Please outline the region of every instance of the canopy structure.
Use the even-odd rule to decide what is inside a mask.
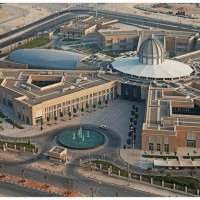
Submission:
[[[186,77],[190,76],[193,71],[192,69],[189,65],[173,60],[169,59],[165,59],[165,52],[163,48],[161,43],[159,41],[152,38],[149,38],[142,43],[139,49],[138,55],[137,55],[133,57],[125,57],[127,58],[120,57],[116,58],[112,65],[116,70],[126,74],[132,75],[138,77],[149,79],[174,79],[179,78]]]
[[[29,68],[49,69],[56,69],[60,70],[71,69],[76,69],[76,68],[79,64],[81,59],[81,55],[77,53],[60,50],[48,49],[21,49],[13,51],[9,56],[8,59],[12,61],[29,65]]]

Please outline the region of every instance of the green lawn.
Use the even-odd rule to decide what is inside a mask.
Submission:
[[[26,44],[21,46],[20,48],[34,48],[39,47],[45,45],[49,43],[49,39],[48,36],[42,36],[37,38],[36,38],[31,41],[30,42]]]
[[[35,144],[30,143],[29,141],[25,142],[18,142],[8,141],[0,140],[0,149],[2,149],[4,144],[7,143],[7,147],[10,148],[14,149],[15,144],[16,145],[16,149],[19,150],[24,148],[25,147],[26,147],[26,151],[31,152],[34,150],[36,152],[38,152],[38,149]]]

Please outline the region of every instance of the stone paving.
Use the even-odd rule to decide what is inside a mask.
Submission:
[[[108,126],[108,127],[116,132],[121,136],[122,140],[122,145],[125,144],[128,137],[130,112],[133,104],[133,102],[122,100],[116,100],[111,103],[109,103],[107,107],[102,108],[98,108],[96,111],[89,113],[85,112],[83,116],[76,117],[71,120],[62,121],[62,120],[58,121],[57,124],[53,124],[49,126],[44,126],[43,132],[39,129],[41,128],[36,126],[34,127],[27,127],[24,129],[11,129],[5,130],[0,132],[0,135],[5,136],[11,137],[22,138],[27,137],[27,138],[35,136],[44,135],[48,133],[49,132],[58,130],[58,129],[66,127],[72,125],[89,124],[93,124],[98,126],[104,124]]]

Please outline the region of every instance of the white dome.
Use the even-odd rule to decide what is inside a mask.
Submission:
[[[165,55],[165,51],[162,45],[159,40],[154,39],[152,38],[148,38],[142,43],[139,49],[138,55],[139,57],[139,62],[143,64],[153,65],[157,65],[162,63],[163,61],[164,63]]]

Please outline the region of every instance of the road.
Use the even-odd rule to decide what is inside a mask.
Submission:
[[[152,196],[152,194],[149,194],[142,191],[136,190],[132,190],[114,185],[109,184],[105,183],[100,183],[96,181],[92,180],[89,179],[78,174],[77,169],[78,171],[78,166],[74,165],[70,165],[72,166],[67,170],[67,174],[66,176],[62,176],[53,174],[47,174],[46,172],[35,170],[36,169],[24,168],[24,164],[15,164],[11,162],[10,163],[2,164],[0,165],[3,166],[3,171],[14,175],[21,176],[21,169],[25,169],[24,175],[25,178],[33,179],[34,180],[44,182],[44,177],[46,174],[48,178],[47,181],[49,183],[57,186],[64,187],[70,187],[75,190],[78,191],[85,196],[92,196],[92,192],[94,196],[116,196],[116,192],[118,196],[128,196],[132,197],[141,196]],[[24,196],[28,194],[29,196],[37,194],[35,192],[31,190],[26,193],[26,190],[16,187],[16,191],[18,191],[16,194],[12,193],[10,194],[11,189],[12,191],[12,186],[8,185],[4,185],[0,191],[1,194],[6,195],[12,195],[17,196],[18,194]],[[43,194],[37,193],[42,196]]]
[[[2,48],[8,45],[34,35],[40,32],[54,28],[58,26],[68,20],[70,20],[76,16],[78,14],[89,14],[94,15],[97,13],[93,10],[89,9],[83,9],[78,8],[74,9],[67,9],[63,11],[61,11],[55,14],[55,13],[45,18],[33,23],[14,31],[5,34],[0,36],[1,41],[0,42],[0,48]],[[113,17],[111,18],[119,19],[120,22],[125,23],[131,25],[141,25],[149,27],[154,27],[169,30],[183,31],[192,32],[199,32],[200,28],[196,28],[191,25],[182,24],[174,22],[160,20],[158,19],[154,19],[142,16],[135,15],[131,14],[127,14],[114,12],[110,11],[100,10],[98,12],[98,16]]]
[[[27,196],[34,197],[40,197],[51,196],[53,195],[36,190],[34,190],[26,188],[19,186],[13,184],[5,183],[0,182],[0,197],[29,197]]]

